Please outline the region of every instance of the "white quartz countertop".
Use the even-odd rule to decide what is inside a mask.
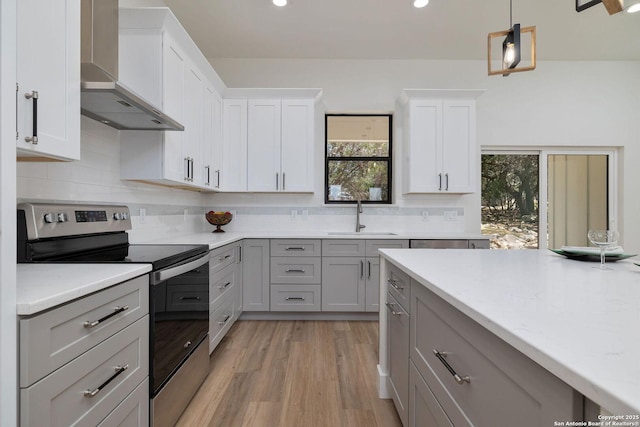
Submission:
[[[423,285],[599,405],[616,415],[640,414],[640,267],[634,265],[633,259],[607,264],[612,270],[600,270],[597,263],[571,260],[544,250],[476,250],[382,249],[382,256],[409,274]]]
[[[59,264],[36,263],[32,264],[17,264],[17,315],[31,315],[122,282],[150,272],[152,267],[148,264]]]
[[[490,236],[478,234],[458,233],[422,233],[396,232],[392,233],[364,232],[359,233],[342,231],[334,232],[308,230],[302,231],[285,231],[255,231],[215,233],[207,232],[187,234],[156,239],[151,242],[131,242],[135,243],[209,244],[211,250],[243,239],[387,239],[392,240],[419,239],[482,239],[487,240]]]

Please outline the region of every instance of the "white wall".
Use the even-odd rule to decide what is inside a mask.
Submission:
[[[393,111],[395,101],[403,88],[454,89],[487,89],[478,99],[477,126],[479,145],[486,146],[585,146],[621,147],[619,225],[626,249],[640,253],[640,202],[633,187],[640,179],[640,90],[640,62],[539,62],[536,70],[506,77],[487,76],[486,61],[354,60],[224,59],[210,59],[214,67],[228,87],[319,87],[323,89],[323,100],[327,112],[370,112]],[[480,194],[465,196],[404,196],[399,195],[397,203],[402,206],[456,206],[465,208],[465,231],[478,232],[480,220]],[[253,199],[246,195],[208,195],[208,201],[230,205],[251,203]],[[269,203],[294,203],[291,197],[269,196]],[[300,197],[299,202],[312,202],[308,198]],[[397,188],[402,174],[395,176]],[[322,176],[318,176],[320,191],[322,186]]]

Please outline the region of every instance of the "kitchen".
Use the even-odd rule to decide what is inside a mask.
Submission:
[[[638,145],[640,134],[637,125],[640,107],[637,95],[639,63],[636,57],[625,61],[541,61],[535,71],[505,78],[486,76],[486,62],[480,58],[459,61],[412,59],[219,59],[211,61],[227,87],[279,88],[283,87],[322,88],[322,101],[328,112],[395,111],[395,102],[404,88],[446,89],[457,88],[475,88],[486,90],[478,99],[477,138],[479,145],[496,147],[555,145],[562,146],[623,147],[619,172],[620,185],[618,228],[623,236],[625,249],[634,253],[640,250],[637,238],[640,234],[635,217],[640,208],[632,184],[638,180],[634,159],[639,158]],[[118,131],[83,117],[81,121],[81,161],[68,163],[14,163],[15,153],[4,146],[2,154],[2,205],[3,213],[2,254],[14,252],[13,220],[16,201],[75,201],[125,203],[131,208],[133,225],[129,236],[133,242],[148,242],[162,236],[172,237],[210,229],[203,219],[204,209],[233,210],[238,214],[226,228],[230,231],[262,230],[266,223],[277,229],[326,230],[328,221],[333,229],[349,230],[354,220],[354,207],[333,208],[334,216],[324,215],[328,207],[323,207],[323,146],[316,143],[314,192],[309,194],[220,193],[211,195],[121,180],[119,167],[121,136]],[[425,232],[435,232],[442,223],[438,221],[425,222],[415,213],[424,209],[458,208],[461,212],[451,231],[474,234],[479,232],[480,198],[478,193],[458,196],[402,195],[399,175],[394,184],[398,214],[393,218],[398,226],[416,227]],[[11,302],[15,297],[15,287],[2,286],[2,343],[15,342]],[[9,91],[7,82],[15,82],[16,78],[6,78],[6,68],[3,73],[3,140],[11,138],[12,120],[9,116],[15,96],[15,84]],[[9,420],[15,406],[14,386],[8,378],[2,378],[2,420]],[[370,230],[384,230],[383,208],[365,206],[363,221]],[[15,283],[13,257],[2,257],[2,283]],[[623,16],[610,16],[593,8],[578,15],[582,19],[596,15],[606,23]],[[506,26],[506,19],[499,19],[477,38],[481,51],[487,32]],[[2,370],[16,371],[13,355],[2,352]],[[10,2],[3,1],[3,19],[11,13]],[[10,32],[13,25],[3,22],[2,31]],[[6,45],[12,38],[2,36],[4,58]],[[520,18],[524,24],[530,19],[525,15]],[[292,209],[300,213],[293,218]]]

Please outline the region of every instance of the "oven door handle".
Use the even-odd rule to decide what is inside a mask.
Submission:
[[[208,252],[205,256],[199,255],[188,260],[184,263],[177,266],[158,271],[151,274],[151,284],[154,285],[166,280],[180,275],[190,271],[205,264],[209,261],[209,255]]]

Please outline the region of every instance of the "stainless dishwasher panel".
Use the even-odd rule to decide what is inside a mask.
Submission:
[[[442,249],[468,249],[468,240],[464,239],[420,239],[418,240],[410,240],[410,248]]]

